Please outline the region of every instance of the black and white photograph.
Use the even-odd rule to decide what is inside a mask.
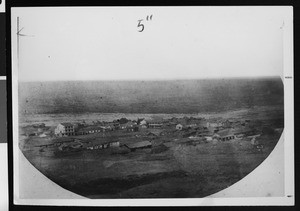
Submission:
[[[165,200],[168,205],[179,203],[187,204],[186,198],[200,205],[221,205],[241,202],[236,199],[246,200],[246,206],[255,198],[266,199],[268,204],[276,203],[291,204],[294,199],[293,178],[293,127],[292,123],[293,111],[291,94],[292,62],[292,7],[232,7],[25,7],[11,8],[12,69],[14,173],[14,201],[21,204],[50,204],[54,202],[60,204],[76,198],[76,204],[93,202],[88,207],[102,202],[114,204],[120,200],[126,204],[144,199]]]

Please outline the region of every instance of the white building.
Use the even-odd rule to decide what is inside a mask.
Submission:
[[[147,125],[147,123],[145,119],[143,119],[140,123],[141,126],[146,125]]]
[[[176,126],[176,130],[182,130],[183,129],[183,125],[181,124],[177,124]]]
[[[55,135],[58,136],[68,136],[75,135],[75,128],[73,124],[69,123],[60,123],[60,125],[59,123],[55,129]]]

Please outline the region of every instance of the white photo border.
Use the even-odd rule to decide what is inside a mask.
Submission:
[[[285,117],[284,124],[284,132],[277,145],[281,143],[284,147],[284,154],[285,192],[283,197],[231,197],[217,198],[207,197],[203,198],[171,199],[79,199],[21,199],[19,195],[19,177],[20,150],[18,146],[19,129],[18,120],[18,73],[16,65],[16,55],[13,53],[16,52],[15,45],[11,42],[12,56],[12,91],[13,111],[13,154],[14,172],[13,179],[14,187],[13,194],[14,198],[13,202],[17,205],[42,205],[65,206],[233,206],[256,205],[294,205],[295,201],[294,179],[294,105],[294,90],[293,57],[293,6],[278,6],[277,8],[284,11],[285,16],[284,23],[284,35],[283,39],[284,45],[284,77],[282,78],[284,85],[284,113]],[[11,8],[11,21],[15,21],[15,17],[14,14],[15,8]],[[15,38],[15,32],[13,28],[11,31],[11,36],[12,42]],[[266,10],[269,6],[265,6]],[[264,162],[270,158],[268,157]]]

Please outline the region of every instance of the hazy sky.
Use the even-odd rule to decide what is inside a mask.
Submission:
[[[288,8],[276,7],[150,7],[130,7],[116,8],[106,7],[86,8],[75,7],[71,8],[12,8],[12,32],[13,56],[14,68],[17,64],[16,57],[16,17],[20,16],[20,28],[24,27],[21,33],[29,36],[20,36],[20,42],[19,81],[68,80],[112,80],[183,79],[219,77],[276,76],[283,74],[283,58],[282,29],[284,14]],[[145,19],[141,22],[145,27],[143,32],[138,32],[137,24],[139,19]],[[146,21],[146,15],[153,15],[151,21]]]

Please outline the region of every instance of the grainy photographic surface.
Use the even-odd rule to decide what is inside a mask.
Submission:
[[[209,196],[230,186],[244,178],[265,160],[275,147],[284,129],[284,101],[282,29],[284,25],[282,16],[275,10],[268,11],[237,8],[215,10],[211,8],[71,8],[15,8],[12,12],[12,38],[14,42],[14,63],[18,78],[18,147],[29,162],[45,176],[63,188],[87,198],[96,199],[177,198],[197,198]]]
[[[105,82],[101,81],[85,82],[32,82],[19,84],[20,108],[20,147],[26,158],[44,174],[59,185],[81,195],[92,198],[168,198],[203,197],[228,187],[244,177],[259,165],[270,153],[279,139],[283,129],[283,86],[280,78],[266,78],[262,79],[220,79],[177,81],[153,81]]]

